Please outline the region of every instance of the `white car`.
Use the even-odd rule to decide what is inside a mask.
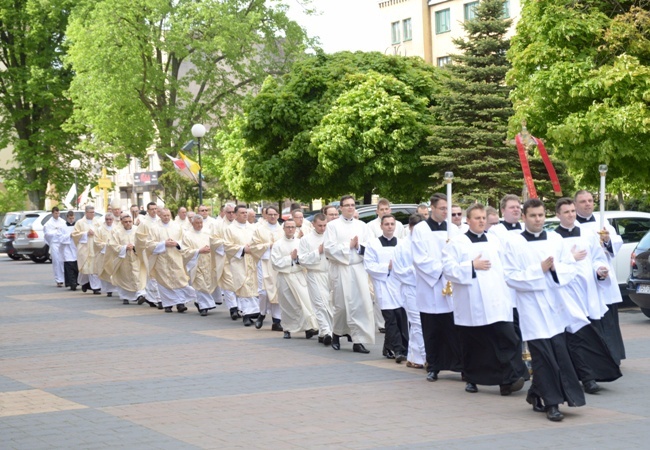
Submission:
[[[630,274],[630,258],[633,251],[637,244],[650,229],[650,213],[629,211],[605,211],[605,217],[623,239],[623,244],[613,262],[614,268],[621,291],[626,294],[627,281]],[[545,227],[548,231],[554,229],[559,223],[559,219],[554,217],[546,220]],[[598,212],[594,212],[594,216],[597,222],[600,217]]]

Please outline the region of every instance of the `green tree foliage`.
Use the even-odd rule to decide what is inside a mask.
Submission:
[[[533,134],[544,136],[556,150],[556,155],[566,161],[570,168],[578,173],[583,183],[593,186],[597,185],[599,163],[609,164],[608,179],[647,185],[647,173],[650,168],[650,71],[650,15],[647,1],[586,0],[581,2],[539,0],[525,2],[509,56],[513,66],[508,76],[508,83],[515,86],[512,96],[516,113],[510,122],[514,129],[523,117],[528,120],[528,126]]]
[[[43,208],[48,181],[54,185],[59,193],[66,192],[71,184],[72,176],[68,168],[75,136],[62,130],[61,126],[72,113],[72,104],[65,95],[72,78],[72,72],[63,66],[62,59],[65,49],[64,33],[70,11],[78,1],[71,0],[0,0],[0,92],[0,147],[13,146],[15,169],[0,169],[3,178],[14,181],[16,187],[23,195],[27,192],[31,208]]]
[[[93,0],[74,11],[68,29],[70,49],[67,61],[77,73],[69,92],[76,106],[70,128],[80,127],[93,137],[84,143],[93,149],[114,154],[127,153],[141,157],[152,144],[163,157],[191,139],[190,129],[193,124],[201,122],[218,127],[225,117],[238,109],[245,94],[257,88],[269,74],[284,74],[296,58],[301,57],[308,43],[304,30],[286,16],[286,6],[280,1],[254,0],[178,0]],[[176,198],[188,190],[185,185],[172,183],[173,176],[165,183],[166,195]]]
[[[419,59],[386,56],[379,53],[343,52],[330,55],[320,53],[294,65],[292,71],[284,77],[267,79],[259,93],[245,107],[245,114],[233,122],[228,129],[217,137],[223,163],[217,169],[222,180],[233,194],[242,199],[277,198],[289,197],[306,201],[317,197],[331,198],[350,192],[368,197],[374,191],[388,196],[395,201],[403,200],[414,201],[424,197],[429,181],[418,160],[425,148],[431,116],[428,109],[440,88],[438,71]]]

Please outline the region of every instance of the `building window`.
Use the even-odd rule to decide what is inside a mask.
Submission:
[[[391,25],[391,38],[392,44],[398,44],[401,42],[400,35],[400,23],[398,22],[393,22]]]
[[[509,0],[505,0],[503,6],[503,18],[510,18],[510,2]]]
[[[476,16],[476,9],[479,3],[480,2],[477,1],[473,2],[464,4],[464,20],[467,21],[474,19]]]
[[[405,19],[402,21],[403,29],[403,39],[404,41],[408,41],[412,40],[412,35],[411,18],[407,18],[409,19]]]
[[[446,33],[450,31],[450,10],[448,7],[447,9],[435,12],[436,28],[436,34]]]
[[[451,57],[449,56],[443,56],[445,57],[441,57],[437,58],[437,66],[439,67],[443,67],[451,62]]]

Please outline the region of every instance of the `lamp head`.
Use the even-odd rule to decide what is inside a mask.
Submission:
[[[445,172],[443,178],[447,184],[452,182],[453,178],[454,177],[453,172]]]
[[[606,172],[607,174],[608,166],[604,164],[600,164],[602,165],[599,165],[599,171],[601,176],[605,176]]]
[[[70,163],[70,167],[75,170],[79,169],[81,164],[79,160],[77,159],[73,159]]]
[[[196,138],[203,138],[206,133],[206,128],[201,124],[196,124],[192,126],[191,131],[192,135]]]

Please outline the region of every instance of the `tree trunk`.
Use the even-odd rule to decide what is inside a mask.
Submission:
[[[371,204],[372,198],[372,191],[368,191],[364,193],[363,200],[363,204],[367,204],[365,205]]]
[[[619,189],[617,195],[619,206],[619,210],[621,211],[625,211],[625,207],[624,202],[623,192]]]

